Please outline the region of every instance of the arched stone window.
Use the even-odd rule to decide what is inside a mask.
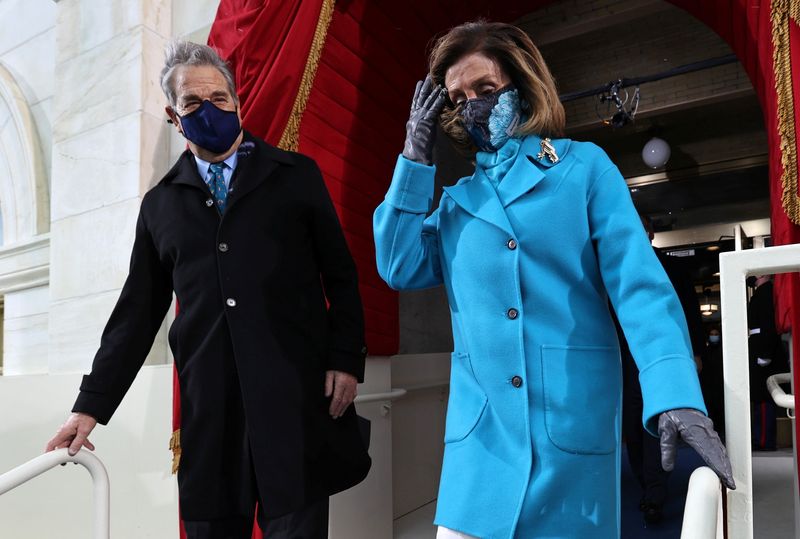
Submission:
[[[2,246],[26,241],[49,230],[49,189],[40,141],[32,114],[23,93],[10,72],[0,63],[0,214],[2,221]]]

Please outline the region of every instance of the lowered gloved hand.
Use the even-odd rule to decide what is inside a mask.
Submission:
[[[662,467],[665,471],[673,471],[679,435],[702,457],[705,462],[720,478],[727,488],[732,490],[736,488],[726,450],[713,426],[713,422],[705,415],[698,410],[684,408],[666,411],[660,414],[658,425],[660,440]]]
[[[403,157],[421,164],[428,165],[432,164],[432,155],[436,132],[436,126],[438,118],[445,104],[445,93],[443,88],[437,84],[435,87],[429,74],[424,81],[418,81],[412,103],[409,120],[406,125],[407,132],[403,152]]]

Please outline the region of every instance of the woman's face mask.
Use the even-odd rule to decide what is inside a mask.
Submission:
[[[521,120],[521,109],[518,91],[511,84],[495,92],[465,101],[460,112],[466,130],[474,144],[480,151],[489,152],[497,151],[514,133]]]

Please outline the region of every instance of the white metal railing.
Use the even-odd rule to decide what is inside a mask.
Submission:
[[[356,397],[354,402],[357,404],[361,404],[384,401],[393,401],[406,395],[407,391],[406,389],[399,389],[393,388],[390,392],[385,392],[360,395]]]
[[[728,538],[733,539],[753,539],[752,466],[750,421],[750,404],[748,351],[747,303],[745,281],[748,276],[792,272],[800,270],[800,244],[724,253],[719,255],[720,267],[721,308],[723,343],[723,365],[726,437],[727,447],[737,488],[727,491],[727,502]]]
[[[795,399],[793,394],[787,394],[780,386],[780,384],[789,383],[793,382],[791,373],[779,373],[771,376],[767,378],[767,387],[774,401],[777,406],[791,410],[795,410]]]
[[[1,495],[59,465],[71,462],[84,466],[89,472],[92,478],[94,497],[94,517],[93,530],[95,539],[110,539],[110,492],[108,474],[101,460],[89,451],[82,449],[74,456],[69,455],[68,450],[64,448],[43,454],[7,472],[0,476],[0,495]]]
[[[703,466],[695,470],[690,477],[682,524],[681,539],[718,539],[723,537],[723,531],[722,490],[719,478],[709,467]]]

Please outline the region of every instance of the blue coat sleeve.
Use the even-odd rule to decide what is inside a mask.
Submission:
[[[416,163],[399,156],[392,181],[384,201],[375,211],[373,221],[377,268],[380,275],[390,287],[397,290],[429,288],[443,283],[439,256],[438,237],[438,209],[426,218],[431,206],[434,185],[435,167]]]
[[[652,249],[631,199],[626,183],[616,167],[603,155],[605,169],[591,181],[588,191],[588,213],[592,240],[594,244],[603,281],[640,372],[639,378],[643,397],[643,423],[649,432],[656,434],[659,413],[678,408],[691,408],[706,412],[700,388],[683,310],[670,281]]]

